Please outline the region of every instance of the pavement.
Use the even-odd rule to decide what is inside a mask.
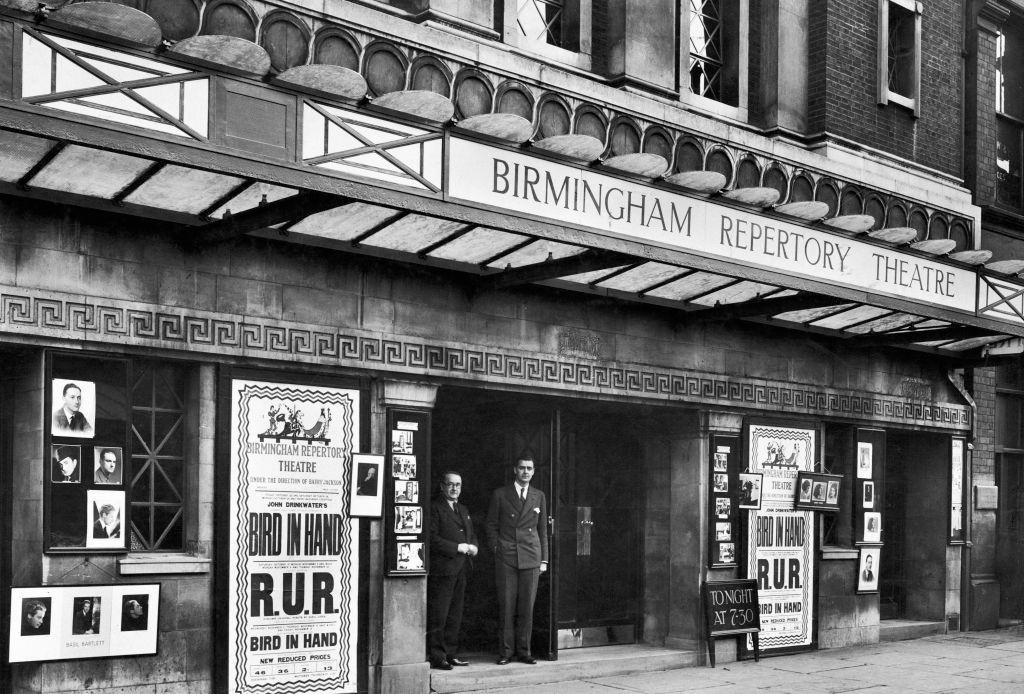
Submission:
[[[760,662],[748,661],[719,664],[716,668],[694,667],[544,684],[477,690],[489,694],[678,694],[695,692],[702,694],[746,694],[763,691],[775,694],[809,694],[851,692],[859,694],[893,694],[907,692],[956,692],[966,694],[1024,694],[1024,625],[990,631],[959,632],[916,639],[761,658]]]

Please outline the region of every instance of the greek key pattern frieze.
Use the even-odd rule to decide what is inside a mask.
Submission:
[[[68,300],[0,293],[0,332],[82,340],[97,344],[115,342],[163,348],[321,363],[474,380],[500,381],[507,384],[585,391],[664,400],[677,399],[691,403],[768,410],[779,412],[926,424],[959,430],[970,426],[969,408],[954,404],[937,404],[872,393],[837,392],[797,384],[767,383],[756,380],[672,370],[647,369],[578,359],[518,354],[501,350],[439,344],[421,339],[395,339],[348,330],[231,320],[226,318]]]

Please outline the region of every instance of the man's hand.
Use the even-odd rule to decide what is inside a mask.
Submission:
[[[544,573],[546,572],[548,567],[548,563],[546,562],[541,562],[539,569],[540,573]]]
[[[476,556],[478,553],[478,547],[473,544],[467,544],[467,552],[466,552],[468,556]]]

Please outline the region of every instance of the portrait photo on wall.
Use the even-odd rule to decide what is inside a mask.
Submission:
[[[719,497],[715,499],[716,509],[716,516],[720,519],[728,519],[731,512],[731,499]]]
[[[716,522],[716,541],[722,542],[723,541],[732,541],[732,524],[728,522]]]
[[[728,475],[724,473],[715,473],[713,477],[713,487],[715,492],[723,493],[728,491],[729,487],[728,480]]]
[[[874,506],[874,499],[875,495],[874,490],[874,481],[864,481],[862,484],[862,506],[866,509],[872,509]]]
[[[424,571],[423,542],[399,542],[397,547],[396,566],[396,571]]]
[[[92,635],[100,633],[101,601],[101,596],[81,596],[72,598],[71,635]]]
[[[418,481],[412,480],[405,481],[400,480],[395,481],[394,500],[396,504],[411,503],[415,504],[419,502],[419,492]]]
[[[871,543],[881,541],[881,513],[877,512],[864,512],[863,538],[863,542]]]
[[[395,527],[394,529],[396,534],[418,534],[422,532],[422,507],[418,506],[400,506],[395,508]]]
[[[873,470],[873,445],[869,442],[858,442],[857,455],[857,479],[871,479]]]
[[[728,453],[716,452],[714,455],[714,470],[721,472],[727,471],[728,467]]]
[[[417,465],[415,455],[399,454],[392,454],[392,477],[396,479],[407,480],[416,478],[417,474]]]
[[[86,537],[86,547],[100,549],[123,549],[125,545],[122,522],[125,505],[125,493],[121,491],[87,490],[87,522],[91,525]]]
[[[93,451],[94,455],[94,465],[93,482],[98,485],[120,485],[123,479],[122,466],[122,449],[118,447],[106,447],[96,446]]]
[[[735,562],[735,546],[733,542],[724,542],[719,544],[718,563],[721,564],[731,564]]]
[[[53,483],[66,484],[79,483],[81,479],[81,459],[82,455],[81,446],[77,445],[51,445],[51,479]]]
[[[149,594],[130,594],[122,596],[120,628],[121,632],[138,631],[144,631],[148,629],[149,602]]]
[[[794,508],[804,510],[814,510],[835,512],[839,510],[840,487],[842,476],[815,472],[801,471],[797,473]]]
[[[881,547],[860,547],[859,552],[857,590],[858,593],[865,593],[878,592],[879,580],[878,576],[879,562]]]
[[[21,618],[20,635],[25,636],[46,636],[50,634],[51,624],[51,597],[28,596],[21,599]]]
[[[94,382],[81,380],[61,379],[52,379],[51,394],[52,410],[51,425],[51,436],[57,437],[90,438],[94,437],[94,430],[96,406]]]
[[[352,482],[349,498],[349,515],[357,517],[381,517],[382,507],[384,486],[382,481],[384,462],[384,456],[367,454],[353,454],[351,462],[351,476]]]
[[[761,508],[761,501],[762,483],[763,475],[760,473],[747,473],[739,473],[739,490],[738,507],[741,509],[751,509],[755,510]]]
[[[391,452],[401,454],[413,454],[414,435],[416,433],[410,430],[394,429],[391,433]]]

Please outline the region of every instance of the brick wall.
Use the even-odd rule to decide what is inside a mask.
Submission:
[[[877,71],[878,5],[877,0],[835,0],[827,3],[811,3],[811,74],[809,94],[810,132],[836,135],[956,176],[962,173],[961,111],[963,20],[960,4],[949,0],[933,0],[925,3],[922,19],[921,97],[920,118],[914,118],[910,110],[893,104],[880,106],[877,101]]]

